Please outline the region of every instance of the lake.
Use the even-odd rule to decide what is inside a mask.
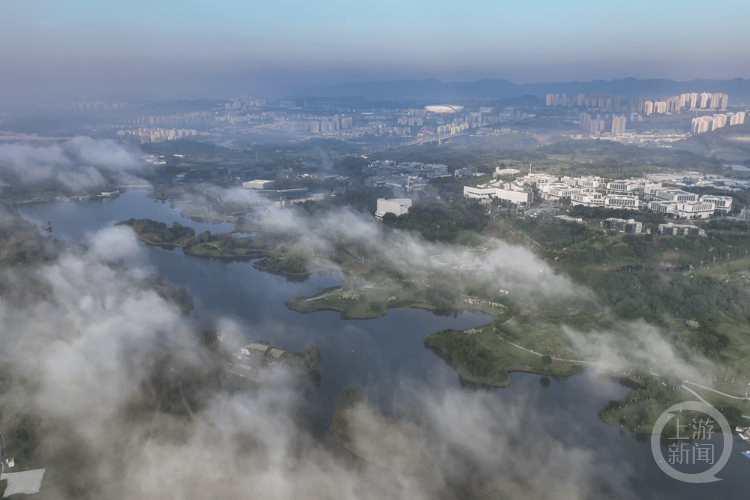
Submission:
[[[386,316],[370,320],[342,320],[337,312],[330,311],[302,314],[286,309],[284,301],[300,295],[306,295],[339,283],[341,274],[314,275],[303,283],[292,283],[281,277],[256,270],[247,262],[228,263],[185,256],[180,249],[170,250],[147,246],[150,261],[159,273],[174,285],[187,287],[194,298],[195,308],[190,314],[202,326],[214,326],[217,318],[231,318],[241,325],[248,338],[264,339],[286,350],[299,350],[308,342],[320,348],[320,387],[310,398],[308,417],[312,433],[320,436],[328,426],[337,395],[349,384],[359,384],[386,414],[397,410],[410,397],[403,385],[423,384],[435,390],[475,390],[464,386],[448,364],[423,345],[423,337],[444,328],[465,329],[491,322],[491,317],[481,313],[465,312],[443,317],[420,309],[393,309]],[[605,424],[597,414],[611,400],[621,398],[627,390],[618,384],[599,379],[594,372],[584,371],[572,377],[552,380],[544,387],[538,374],[513,373],[510,387],[489,389],[494,404],[501,406],[521,402],[530,413],[547,416],[544,428],[564,444],[586,448],[596,455],[598,461],[632,473],[629,485],[639,498],[692,499],[742,499],[750,490],[750,461],[739,453],[750,448],[736,438],[731,460],[719,475],[721,482],[701,485],[685,484],[667,477],[654,462],[649,443],[636,442],[635,435]],[[82,241],[87,234],[129,218],[148,218],[169,224],[176,221],[197,231],[228,232],[234,228],[231,224],[197,223],[183,217],[166,203],[148,198],[145,191],[129,191],[114,199],[62,202],[23,206],[18,211],[27,219],[41,224],[51,220],[54,238]]]

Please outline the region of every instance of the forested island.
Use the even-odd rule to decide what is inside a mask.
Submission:
[[[305,261],[301,258],[285,251],[284,245],[288,243],[288,239],[276,233],[264,233],[254,237],[250,236],[240,237],[225,233],[213,234],[207,231],[196,235],[194,229],[184,226],[175,221],[170,228],[167,224],[147,219],[131,219],[117,224],[131,227],[138,238],[146,243],[168,249],[181,248],[185,255],[222,260],[228,262],[261,259],[253,265],[262,270],[295,277],[305,277],[309,275]]]

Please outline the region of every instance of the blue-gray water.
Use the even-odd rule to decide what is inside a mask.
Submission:
[[[197,306],[192,314],[198,322],[210,325],[218,318],[232,317],[245,328],[248,336],[268,340],[284,349],[299,350],[308,342],[318,346],[321,352],[321,385],[311,402],[309,419],[312,432],[318,434],[327,426],[337,395],[345,385],[358,384],[387,411],[391,404],[402,404],[408,396],[401,389],[403,381],[429,384],[440,380],[440,388],[462,388],[459,379],[450,366],[423,345],[423,338],[439,329],[448,328],[462,329],[487,323],[491,317],[478,313],[463,313],[456,316],[439,316],[423,310],[407,309],[392,310],[386,316],[370,320],[341,320],[339,314],[331,311],[303,314],[287,310],[283,301],[339,283],[340,275],[315,276],[302,283],[291,283],[281,277],[258,271],[249,263],[230,263],[187,257],[178,249],[172,251],[147,246],[151,262],[160,274],[174,284],[187,286]],[[514,373],[509,388],[491,390],[500,404],[523,400],[532,413],[553,415],[546,430],[566,445],[582,447],[592,450],[601,462],[621,464],[622,470],[634,470],[631,487],[641,499],[745,499],[750,491],[750,461],[739,453],[750,448],[736,438],[731,460],[719,475],[721,482],[701,485],[690,485],[668,478],[654,463],[649,444],[636,442],[634,435],[605,424],[597,414],[610,400],[622,397],[626,389],[616,384],[600,380],[588,371],[572,377],[552,380],[548,387],[542,387],[538,375]],[[232,225],[197,223],[183,218],[167,204],[148,199],[144,191],[131,191],[117,198],[98,201],[64,202],[25,206],[19,210],[23,216],[36,222],[52,221],[53,237],[80,240],[90,233],[119,221],[131,218],[149,218],[170,224],[175,221],[202,231],[222,232],[232,230]]]

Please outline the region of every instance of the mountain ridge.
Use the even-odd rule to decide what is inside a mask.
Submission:
[[[730,104],[750,103],[750,79],[736,78],[728,80],[704,79],[695,79],[687,81],[679,81],[667,79],[638,79],[631,76],[623,79],[541,83],[516,84],[508,80],[500,79],[485,79],[468,82],[444,82],[435,78],[419,79],[406,79],[360,82],[346,82],[338,84],[303,88],[298,91],[297,95],[310,95],[331,97],[352,96],[363,96],[371,100],[390,101],[401,101],[410,100],[424,102],[451,99],[504,99],[528,95],[543,98],[549,93],[574,95],[580,93],[588,94],[603,93],[619,95],[623,98],[676,95],[687,92],[723,92],[729,94]]]

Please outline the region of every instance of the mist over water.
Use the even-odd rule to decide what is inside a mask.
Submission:
[[[475,391],[463,386],[452,367],[422,345],[423,337],[441,328],[465,329],[492,321],[481,313],[463,313],[454,318],[438,316],[423,310],[399,309],[373,320],[343,320],[332,310],[303,315],[286,309],[284,301],[337,283],[341,275],[333,273],[297,283],[253,269],[250,263],[227,263],[184,256],[180,251],[143,246],[124,228],[112,229],[113,221],[144,216],[170,224],[176,220],[199,231],[230,228],[184,220],[167,204],[155,203],[142,192],[129,192],[114,200],[57,203],[22,207],[25,218],[52,222],[53,234],[89,243],[91,259],[114,246],[128,263],[128,275],[118,277],[89,259],[83,267],[73,258],[42,270],[43,279],[57,292],[78,299],[57,304],[40,301],[51,321],[66,303],[64,316],[77,322],[69,337],[57,340],[36,366],[45,367],[40,393],[27,388],[30,404],[60,426],[68,422],[78,447],[83,446],[100,464],[87,463],[79,472],[98,485],[98,498],[157,498],[176,490],[183,498],[244,497],[250,489],[269,499],[303,495],[307,498],[449,498],[471,485],[486,484],[512,498],[703,498],[707,492],[735,499],[748,486],[741,455],[733,457],[717,485],[692,487],[665,478],[653,462],[649,447],[601,421],[596,414],[609,400],[621,398],[626,389],[586,371],[567,379],[555,379],[545,388],[537,375],[513,373],[509,388]],[[309,342],[321,348],[321,387],[307,396],[292,389],[282,376],[272,385],[256,392],[214,395],[199,413],[212,427],[164,416],[144,424],[125,421],[113,410],[132,398],[133,375],[149,365],[156,331],[167,331],[172,341],[187,342],[181,364],[199,369],[207,363],[189,355],[191,341],[177,332],[217,326],[225,335],[268,340],[283,349],[297,350]],[[366,460],[358,465],[343,459],[323,445],[337,395],[352,382],[363,388],[378,411],[357,408],[347,417],[355,439],[349,446]],[[179,319],[167,304],[154,296],[143,296],[145,310],[126,283],[141,270],[155,270],[174,285],[188,287],[196,306],[187,318]],[[126,356],[128,367],[93,368],[123,354],[118,348],[144,345]],[[99,325],[116,325],[133,314],[140,320],[114,336]],[[18,331],[20,317],[5,308],[5,334]],[[179,430],[180,439],[148,439],[168,429]],[[51,429],[47,438],[62,450],[66,447]],[[98,387],[90,387],[83,381],[96,372]],[[119,426],[116,440],[106,429]],[[29,342],[44,339],[27,334]]]

